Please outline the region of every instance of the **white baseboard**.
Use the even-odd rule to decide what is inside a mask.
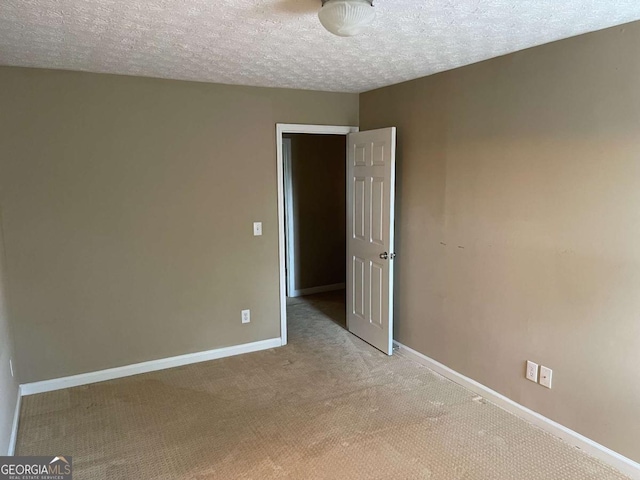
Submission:
[[[21,393],[19,389],[17,396],[16,404],[9,443],[8,451],[7,456],[13,456],[15,452],[15,446],[16,448],[18,430],[20,413],[21,401]]]
[[[483,397],[503,409],[562,439],[567,443],[608,464],[634,479],[640,479],[640,464],[586,437],[556,422],[521,405],[499,393],[416,351],[398,342],[394,342],[399,348],[400,353],[428,367],[437,373]]]
[[[103,370],[54,379],[24,384],[20,385],[21,395],[29,395],[47,392],[94,383],[145,373],[228,357],[282,346],[281,338],[273,338],[271,339],[211,350],[150,361]]]
[[[296,297],[309,295],[333,291],[342,290],[346,288],[345,283],[338,283],[334,284],[321,286],[295,290],[290,293],[289,297]]]

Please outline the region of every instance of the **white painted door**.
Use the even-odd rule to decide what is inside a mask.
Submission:
[[[388,355],[392,354],[393,320],[393,288],[394,226],[396,128],[392,127],[349,134],[347,142],[347,324],[350,331]]]

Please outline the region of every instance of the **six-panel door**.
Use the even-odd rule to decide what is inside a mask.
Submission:
[[[347,322],[350,331],[387,354],[392,355],[393,313],[393,275],[395,168],[395,127],[349,134],[347,145]]]

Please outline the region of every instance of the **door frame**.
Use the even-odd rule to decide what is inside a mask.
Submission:
[[[288,343],[287,330],[286,295],[287,288],[286,277],[285,238],[286,238],[285,223],[285,217],[284,184],[285,180],[284,169],[284,158],[282,144],[283,134],[297,133],[304,134],[345,135],[359,131],[359,127],[355,126],[316,125],[300,124],[292,124],[276,123],[276,152],[277,174],[277,185],[278,197],[277,201],[278,219],[279,276],[281,337],[281,342],[283,346]]]
[[[295,278],[294,229],[291,220],[293,216],[293,206],[291,201],[287,202],[287,198],[292,196],[293,188],[293,180],[291,170],[292,166],[291,151],[291,138],[282,138],[284,174],[284,195],[285,237],[285,262],[286,284],[286,297],[298,296],[298,293],[295,288]]]

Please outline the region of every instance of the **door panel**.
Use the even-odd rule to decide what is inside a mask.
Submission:
[[[355,133],[348,136],[347,155],[348,200],[347,211],[347,322],[350,331],[387,354],[392,355],[393,313],[393,276],[394,238],[395,152],[396,132],[394,127]]]
[[[352,296],[353,302],[352,313],[363,319],[365,318],[365,263],[361,258],[353,257],[353,281]]]
[[[367,228],[365,203],[366,201],[366,178],[354,178],[353,181],[354,186],[353,189],[353,233],[354,237],[364,241],[366,238],[366,234]]]
[[[369,236],[371,242],[384,247],[385,245],[385,221],[384,206],[385,197],[384,195],[385,179],[380,177],[376,177],[372,179],[371,212],[370,216],[371,220],[370,237]]]
[[[354,146],[354,150],[353,163],[354,166],[366,166],[366,158],[367,154],[366,150],[366,144],[360,144]]]
[[[370,323],[376,327],[383,328],[383,311],[382,300],[384,297],[383,285],[384,287],[384,266],[373,262],[371,262],[370,276],[371,290]]]
[[[390,146],[384,142],[374,142],[372,146],[373,151],[372,158],[372,166],[385,166],[385,149]]]

